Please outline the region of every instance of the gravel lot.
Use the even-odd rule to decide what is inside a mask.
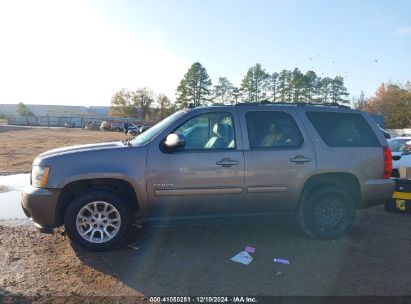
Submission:
[[[177,225],[151,225],[136,229],[123,248],[109,253],[92,253],[73,247],[61,228],[52,235],[39,234],[31,225],[17,225],[9,221],[0,221],[0,287],[9,294],[42,299],[46,296],[87,295],[145,296],[158,295],[411,295],[410,259],[411,245],[409,234],[411,223],[409,214],[386,213],[381,205],[358,212],[355,224],[350,234],[342,240],[325,242],[313,240],[301,235],[292,221],[279,220],[218,223],[189,223]],[[230,261],[231,257],[243,250],[247,244],[256,248],[253,262],[247,266]],[[291,265],[280,265],[273,263],[272,259],[277,257],[289,259]]]
[[[35,157],[39,154],[48,150],[64,146],[92,143],[123,140],[127,138],[125,134],[120,132],[112,132],[90,131],[78,129],[60,128],[43,128],[35,127],[31,128],[12,126],[4,126],[0,125],[0,140],[1,144],[0,155],[0,174],[4,174],[28,172],[31,170],[31,165]]]

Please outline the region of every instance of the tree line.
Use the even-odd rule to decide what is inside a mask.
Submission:
[[[176,105],[164,94],[155,95],[153,91],[144,87],[145,88],[140,88],[134,91],[123,88],[114,94],[111,100],[111,105],[109,115],[116,116],[129,117],[153,120],[162,119],[177,111]]]
[[[409,128],[411,125],[411,81],[407,81],[404,83],[395,84],[391,83],[382,83],[375,93],[375,95],[367,99],[362,91],[358,99],[354,100],[353,105],[354,108],[372,113],[384,115],[385,127],[389,129],[398,129]]]
[[[176,90],[176,103],[172,103],[170,99],[164,94],[155,95],[149,88],[140,88],[134,91],[126,89],[121,89],[114,94],[111,101],[111,115],[132,117],[149,118],[153,119],[165,117],[180,108],[186,107],[190,104],[197,106],[215,103],[224,104],[235,104],[241,102],[256,102],[264,100],[275,102],[302,102],[325,103],[349,103],[347,98],[349,94],[344,84],[344,80],[342,76],[328,77],[320,77],[313,71],[308,71],[304,74],[298,69],[269,73],[258,63],[248,69],[241,82],[240,86],[236,86],[226,77],[219,77],[214,87],[205,67],[198,62],[194,62],[181,80]]]
[[[269,73],[258,63],[248,69],[241,82],[239,87],[234,86],[226,77],[219,77],[216,84],[212,87],[212,82],[205,68],[198,61],[192,65],[184,76],[177,88],[177,102],[180,107],[184,107],[192,103],[196,106],[212,103],[234,104],[240,102],[257,102],[262,100],[266,100],[274,102],[291,102],[338,103],[349,103],[347,97],[349,94],[345,86],[343,77],[337,76],[333,78],[327,77],[321,78],[313,71],[308,71],[304,74],[297,67],[293,70],[283,70],[279,72]]]

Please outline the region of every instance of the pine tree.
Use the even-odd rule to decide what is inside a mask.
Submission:
[[[322,103],[328,103],[330,98],[331,91],[331,87],[332,79],[328,77],[327,77],[320,79],[319,94],[319,99],[318,101]]]
[[[304,76],[298,68],[295,68],[293,72],[292,73],[292,77],[290,83],[293,96],[293,102],[298,102],[302,101],[303,96]]]
[[[334,103],[347,103],[349,102],[347,98],[349,94],[347,91],[346,87],[344,86],[344,82],[343,77],[339,76],[336,76],[331,82],[331,101]]]
[[[232,83],[225,77],[219,77],[217,84],[214,86],[213,93],[214,99],[216,102],[220,102],[224,104],[224,103],[229,102],[233,104],[235,100],[234,101],[233,95],[232,97],[234,87]]]
[[[287,70],[282,70],[279,75],[278,78],[278,91],[281,103],[286,101],[286,94],[287,88],[286,90],[287,84]]]
[[[269,81],[269,90],[271,98],[273,102],[276,102],[277,98],[279,82],[279,74],[275,72],[270,76]]]
[[[198,62],[192,63],[192,65],[184,76],[177,88],[177,101],[181,107],[186,107],[190,103],[194,103],[195,107],[204,104],[209,100],[210,92],[211,80],[208,75],[206,69]]]
[[[314,71],[307,71],[303,78],[303,93],[305,100],[309,102],[313,102],[314,98],[318,93],[319,86],[320,80]]]
[[[266,98],[266,92],[269,78],[269,74],[263,69],[259,63],[254,66],[249,68],[241,83],[241,90],[247,97],[248,101],[253,102],[257,102],[261,100]]]

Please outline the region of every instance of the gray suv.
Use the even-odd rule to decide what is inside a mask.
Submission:
[[[300,229],[311,237],[327,240],[342,237],[350,228],[357,209],[385,202],[391,198],[394,183],[390,178],[392,166],[391,154],[384,136],[374,121],[367,113],[336,105],[250,103],[231,106],[215,106],[184,109],[168,117],[139,136],[129,141],[85,145],[56,149],[41,154],[34,160],[30,186],[24,189],[22,203],[25,212],[41,230],[47,231],[64,224],[67,234],[74,243],[90,250],[103,251],[116,247],[126,238],[136,213],[143,221],[165,219],[219,217],[223,215],[240,217],[270,215],[293,211]]]

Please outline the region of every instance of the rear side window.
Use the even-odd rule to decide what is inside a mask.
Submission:
[[[287,148],[300,146],[303,142],[303,139],[299,129],[294,120],[289,114],[278,111],[251,111],[246,113],[246,119],[250,149],[269,148]]]
[[[349,113],[321,112],[306,112],[307,116],[326,144],[332,147],[378,147],[380,144],[375,134],[367,122],[361,114]]]

